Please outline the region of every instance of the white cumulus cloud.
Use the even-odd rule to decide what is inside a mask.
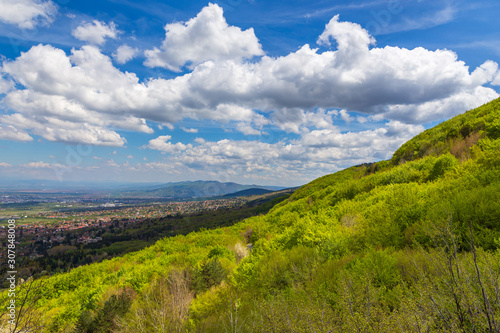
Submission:
[[[20,0],[0,0],[0,21],[9,24],[13,24],[23,29],[31,29],[40,24],[51,24],[57,12],[57,8],[52,1]]]
[[[154,150],[158,150],[162,152],[163,153],[170,153],[179,152],[187,149],[193,147],[189,144],[185,145],[179,142],[175,144],[173,144],[168,141],[172,140],[170,135],[165,135],[167,136],[160,136],[157,138],[149,141],[149,143],[146,147]]]
[[[127,97],[129,89],[136,87],[138,80],[136,76],[122,73],[112,66],[110,59],[93,46],[85,46],[78,50],[73,50],[72,56],[68,57],[63,51],[48,45],[37,45],[13,61],[3,63],[3,70],[11,75],[15,81],[28,88],[9,92],[2,101],[5,105],[18,113],[1,116],[0,121],[20,129],[28,130],[51,141],[78,142],[89,144],[121,146],[127,141],[109,127],[152,133],[153,131],[147,124],[144,118],[135,116],[129,112],[121,112],[130,108],[130,101]],[[125,98],[122,105],[115,104],[111,90]]]
[[[196,128],[190,128],[182,127],[182,130],[187,133],[198,133],[199,130]]]
[[[228,25],[224,17],[222,8],[215,4],[210,3],[208,6],[204,7],[198,15],[187,22],[171,23],[165,26],[166,34],[161,49],[155,48],[145,52],[146,59],[145,65],[151,67],[163,67],[175,71],[180,71],[181,67],[187,64],[191,67],[208,60],[218,61],[222,60],[251,58],[255,56],[264,55],[261,46],[252,28],[242,31],[240,28]]]
[[[124,64],[136,57],[139,51],[137,48],[133,48],[125,44],[118,47],[118,48],[113,54],[113,58],[120,64]]]
[[[473,89],[458,92],[448,97],[417,104],[392,105],[388,107],[386,112],[375,117],[377,119],[384,119],[384,118],[400,120],[409,123],[419,123],[423,124],[442,119],[447,119],[469,110],[476,108],[498,97],[498,94],[492,89],[479,86]]]
[[[500,86],[500,69],[496,74],[494,78],[491,83],[493,85],[495,85]]]
[[[14,82],[8,79],[3,77],[3,76],[0,71],[0,95],[3,94],[4,94],[10,91],[14,88]]]
[[[327,25],[318,42],[327,45],[331,44],[331,49],[322,51],[307,44],[295,52],[279,57],[264,56],[256,61],[245,61],[245,57],[261,52],[240,53],[241,45],[237,43],[233,45],[226,39],[218,47],[229,52],[221,54],[208,51],[208,58],[191,59],[193,71],[170,79],[152,78],[140,80],[135,73],[121,71],[113,65],[112,60],[95,46],[88,45],[66,52],[50,45],[38,45],[23,53],[15,60],[4,61],[0,70],[2,76],[16,83],[19,89],[10,84],[1,102],[8,112],[0,117],[0,123],[21,132],[15,137],[25,137],[34,134],[51,141],[78,142],[90,144],[123,146],[127,140],[116,131],[121,129],[153,134],[154,123],[173,128],[173,124],[184,119],[210,120],[224,127],[231,125],[236,130],[248,135],[266,134],[269,127],[297,134],[333,129],[332,112],[339,112],[346,120],[352,111],[377,119],[419,125],[444,119],[498,97],[498,93],[484,85],[498,81],[498,64],[489,60],[473,71],[450,50],[407,49],[395,46],[375,47],[373,37],[358,25],[350,22],[341,22],[337,15]],[[202,22],[204,28],[213,27],[209,36],[228,33],[228,38],[243,41],[245,36],[261,50],[253,31],[228,26],[218,5],[209,5],[196,17],[185,23],[175,23],[171,28],[183,36],[190,36]],[[151,143],[152,147],[175,151],[173,144],[165,139]],[[179,58],[172,66],[178,68],[188,60]]]
[[[20,130],[11,125],[1,124],[0,122],[0,139],[2,140],[23,141],[33,141],[33,138],[26,132],[22,130]]]
[[[72,31],[72,35],[76,38],[83,41],[93,44],[100,45],[105,42],[106,38],[115,39],[119,33],[114,22],[111,22],[108,24],[98,20],[94,20],[93,22],[85,22]]]

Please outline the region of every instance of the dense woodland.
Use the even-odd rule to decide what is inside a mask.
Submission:
[[[48,277],[27,281],[19,287],[20,300],[29,292],[19,326],[37,332],[64,332],[500,332],[500,99],[486,105],[458,116],[422,133],[402,146],[391,160],[351,168],[318,179],[304,186],[264,215],[252,217],[230,226],[162,239],[143,250]]]

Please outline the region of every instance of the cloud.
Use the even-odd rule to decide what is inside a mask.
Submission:
[[[103,55],[94,46],[85,46],[78,50],[73,50],[71,58],[67,56],[63,51],[48,45],[37,45],[13,61],[3,63],[3,70],[27,89],[10,91],[2,101],[7,107],[18,112],[10,115],[0,116],[0,122],[8,124],[20,129],[26,129],[51,141],[76,142],[91,144],[122,146],[126,141],[107,126],[149,133],[153,132],[144,119],[121,111],[128,109],[131,101],[127,99],[127,92],[137,86],[138,79],[135,75],[124,74],[112,66],[110,58]],[[124,98],[122,105],[114,104],[112,91]],[[106,91],[112,95],[101,94],[100,91]]]
[[[301,11],[300,16],[302,18],[310,18],[319,16],[323,16],[328,13],[335,12],[339,12],[348,9],[363,9],[373,7],[382,4],[386,4],[386,0],[375,0],[373,1],[365,1],[361,3],[337,4],[330,7],[325,7],[318,9],[312,11],[305,14],[304,15]]]
[[[22,167],[31,168],[51,168],[52,166],[51,164],[40,161],[38,162],[32,162],[25,164],[22,165]]]
[[[108,24],[98,20],[94,20],[93,22],[85,22],[72,31],[73,36],[78,39],[92,44],[101,45],[104,43],[106,38],[115,39],[119,33],[114,22],[111,22]]]
[[[183,127],[181,128],[184,132],[189,133],[198,133],[198,129],[194,128],[189,128]]]
[[[26,132],[18,129],[11,125],[7,125],[3,124],[0,123],[0,139],[2,140],[23,141],[33,141],[33,138]]]
[[[302,134],[300,139],[273,143],[245,140],[230,140],[208,141],[201,139],[195,140],[196,144],[183,145],[183,149],[174,150],[169,144],[167,150],[172,154],[163,162],[149,163],[137,166],[140,171],[144,168],[156,170],[160,173],[194,175],[198,178],[202,177],[228,181],[228,175],[243,177],[256,181],[270,179],[277,183],[281,182],[290,184],[290,179],[299,184],[326,173],[330,173],[352,165],[388,158],[405,141],[424,130],[422,125],[410,125],[395,121],[391,121],[374,129],[356,132],[341,133],[335,128],[316,130]],[[158,144],[169,143],[170,136],[159,137]],[[152,149],[162,150],[157,148],[148,147]]]
[[[31,141],[29,135],[18,129],[30,130],[32,134],[38,135],[49,141],[53,141],[69,143],[80,143],[92,145],[111,146],[123,146],[126,140],[117,133],[113,131],[83,123],[74,123],[67,121],[63,121],[56,118],[44,118],[40,119],[32,118],[27,118],[20,114],[0,116],[0,123],[8,124],[11,129],[16,132],[18,136],[17,140]]]
[[[258,63],[241,65],[226,62],[201,65],[189,74],[190,94],[197,93],[200,104],[233,103],[238,100],[241,105],[262,110],[292,109],[335,108],[371,114],[382,113],[391,105],[408,104],[418,104],[449,97],[454,94],[463,91],[471,93],[480,85],[469,73],[466,65],[458,60],[454,52],[446,50],[431,51],[421,48],[410,50],[397,47],[374,48],[369,50],[359,47],[354,47],[354,51],[328,51],[321,53],[305,44],[299,51],[283,57],[275,58],[265,57]],[[357,61],[348,62],[353,58]]]
[[[274,124],[280,129],[284,131],[298,134],[304,132],[309,132],[309,127],[320,128],[332,128],[333,126],[331,115],[323,109],[321,109],[314,111],[308,111],[298,108],[283,108],[275,111],[272,116]]]
[[[414,125],[398,122],[400,121],[391,120],[387,125],[387,130],[385,135],[395,138],[402,138],[406,140],[411,138],[417,135],[426,129],[421,125]]]
[[[204,7],[198,15],[186,22],[172,23],[165,26],[165,38],[160,49],[156,48],[145,52],[146,59],[145,65],[149,67],[163,67],[178,72],[186,63],[191,68],[205,61],[210,60],[214,61],[247,59],[264,54],[252,27],[244,32],[240,28],[228,25],[224,17],[222,8],[215,4],[210,3],[208,6]]]
[[[191,144],[185,145],[179,142],[175,144],[171,144],[173,143],[169,142],[171,138],[170,134],[165,136],[160,136],[157,138],[149,141],[149,143],[146,147],[154,150],[158,150],[162,152],[163,153],[173,153],[182,151],[191,148]]]
[[[458,12],[458,8],[453,6],[449,1],[445,7],[432,13],[426,13],[415,18],[404,18],[403,22],[390,24],[381,24],[375,25],[377,34],[387,34],[406,31],[417,30],[424,30],[445,24],[453,21],[456,17]]]
[[[113,159],[110,159],[105,161],[106,166],[110,166],[112,167],[119,168],[120,166],[120,165],[116,163]]]
[[[11,164],[4,162],[0,162],[0,167],[8,167],[13,166]]]
[[[384,127],[373,130],[354,132],[341,133],[337,129],[321,130],[315,130],[302,136],[301,142],[304,146],[320,148],[328,147],[343,148],[358,148],[369,147],[388,152],[394,146],[394,142],[405,142],[401,140],[407,139],[423,131],[424,127],[420,125],[410,125],[401,123],[397,121],[391,121]]]
[[[494,78],[498,71],[498,65],[497,63],[490,60],[488,60],[479,67],[475,69],[471,75],[471,78],[473,82],[477,85],[482,85],[488,83],[490,83]]]
[[[491,84],[494,85],[500,86],[500,72],[499,70],[496,74],[496,75],[492,81]]]
[[[353,120],[352,119],[346,110],[340,110],[339,115],[340,113],[341,118],[347,123],[348,123]]]
[[[13,82],[7,78],[4,78],[0,71],[0,95],[3,94],[4,94],[10,91],[14,88],[14,82]]]
[[[82,120],[99,123],[103,125],[118,123],[118,126],[126,126],[130,130],[135,130],[151,133],[152,129],[147,126],[143,117],[136,117],[140,114],[149,114],[148,117],[157,121],[173,122],[182,118],[178,111],[165,114],[164,103],[168,100],[172,101],[175,95],[158,91],[157,82],[153,82],[149,85],[139,83],[139,79],[135,74],[121,71],[114,67],[109,57],[101,53],[96,47],[87,45],[79,49],[73,49],[69,57],[63,51],[48,45],[39,45],[33,47],[14,61],[8,61],[3,63],[3,70],[27,89],[10,92],[3,101],[14,110],[20,110],[24,113],[36,111],[38,115],[46,113],[51,116],[64,117],[72,117],[74,121]],[[169,84],[174,85],[172,80]]]
[[[418,104],[392,105],[388,107],[386,112],[375,117],[375,119],[393,119],[402,121],[406,123],[419,123],[423,124],[442,119],[447,119],[480,106],[498,97],[498,94],[492,89],[479,86],[474,89],[459,92],[443,99],[434,100]]]
[[[253,128],[251,124],[243,122],[241,122],[237,124],[236,127],[237,130],[245,135],[259,135],[263,133],[261,131],[254,128]]]
[[[8,91],[1,102],[9,114],[0,116],[0,122],[25,133],[38,135],[50,141],[77,142],[99,145],[122,146],[127,141],[118,134],[119,129],[153,133],[151,122],[172,128],[173,124],[184,119],[211,120],[223,126],[234,125],[234,129],[248,135],[263,134],[270,127],[297,134],[332,128],[331,110],[342,110],[344,118],[352,111],[379,119],[392,120],[410,124],[423,124],[440,120],[498,97],[497,92],[483,85],[496,82],[498,64],[489,60],[470,73],[469,68],[454,52],[447,50],[408,49],[390,46],[382,48],[373,47],[375,40],[359,25],[349,22],[341,22],[336,15],[326,26],[317,42],[333,48],[323,51],[306,44],[296,51],[280,57],[264,56],[256,61],[244,61],[245,57],[237,52],[227,55],[236,59],[210,55],[211,60],[198,59],[191,72],[179,75],[171,79],[147,78],[141,81],[134,73],[121,71],[113,65],[111,59],[94,46],[86,45],[67,54],[62,50],[49,45],[38,45],[23,53],[16,60],[4,61],[0,71],[21,88]],[[173,25],[187,37],[202,23],[204,27],[214,25],[213,35],[225,32],[242,40],[249,32],[227,26],[219,7],[210,4],[196,17],[186,23]],[[170,151],[172,144],[164,140],[163,150]],[[226,47],[219,45],[222,50],[231,50],[239,45]]]
[[[31,29],[40,24],[51,24],[57,12],[57,8],[52,1],[20,0],[0,0],[0,21],[4,22],[4,23],[17,25],[20,29]]]
[[[133,48],[125,44],[123,44],[113,53],[113,57],[117,63],[122,64],[124,64],[136,57],[139,51],[137,48]]]
[[[337,51],[335,59],[339,64],[346,63],[349,65],[356,61],[359,56],[362,56],[368,52],[370,45],[375,44],[375,39],[368,34],[359,24],[348,22],[339,22],[339,15],[335,15],[325,27],[325,29],[316,42],[320,45],[326,45],[330,46],[332,39],[337,43]]]

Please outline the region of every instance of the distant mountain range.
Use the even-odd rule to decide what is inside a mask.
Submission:
[[[284,189],[286,187],[253,185],[244,185],[231,182],[205,181],[188,181],[164,183],[134,183],[94,182],[90,183],[74,182],[62,182],[47,180],[12,180],[6,181],[0,181],[0,192],[38,192],[53,193],[62,192],[69,193],[76,192],[80,193],[109,194],[113,197],[154,198],[163,198],[175,200],[183,200],[214,197],[222,198],[227,195],[234,197],[249,195],[257,195]],[[240,193],[240,191],[249,191]],[[231,195],[235,193],[239,194]]]
[[[183,199],[218,197],[233,194],[242,191],[248,191],[247,195],[244,193],[235,196],[238,196],[260,194],[284,189],[285,187],[250,185],[244,185],[231,182],[205,181],[186,181],[182,182],[169,183],[147,187],[142,189],[136,189],[117,192],[117,194],[124,197],[141,197],[160,198]]]

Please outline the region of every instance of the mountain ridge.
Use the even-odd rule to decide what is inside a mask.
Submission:
[[[253,185],[244,185],[232,182],[206,181],[199,180],[197,181],[191,181],[173,182],[151,186],[146,188],[120,192],[119,195],[123,196],[156,197],[179,199],[208,198],[225,195],[253,188],[257,188],[271,191],[284,189],[286,187]]]

